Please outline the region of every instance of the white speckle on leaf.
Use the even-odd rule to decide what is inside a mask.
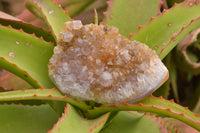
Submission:
[[[21,43],[18,41],[14,42],[18,45]]]
[[[9,57],[14,58],[15,58],[15,56],[14,52],[9,52]]]
[[[54,13],[54,10],[51,10],[48,12],[50,15]]]

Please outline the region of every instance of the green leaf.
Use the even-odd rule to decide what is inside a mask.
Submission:
[[[193,110],[194,112],[200,114],[200,98],[199,98]]]
[[[163,85],[154,92],[153,91],[153,95],[157,97],[162,96],[166,99],[168,98],[170,87],[170,80],[168,79]]]
[[[175,132],[173,133],[200,133],[198,131],[182,122],[172,118],[166,118],[168,117],[162,119],[164,124],[165,123],[168,125],[172,125],[170,126],[172,127],[168,126],[169,129],[173,130],[174,128]]]
[[[196,80],[196,85],[194,85],[194,87],[195,91],[194,91],[192,96],[189,101],[189,108],[198,113],[200,113],[200,80],[198,77]]]
[[[101,116],[93,120],[89,120],[84,118],[78,114],[74,108],[68,104],[62,117],[61,118],[50,132],[51,133],[64,133],[68,132],[81,133],[95,133],[99,132],[104,125],[109,115],[109,113]]]
[[[62,7],[57,6],[57,4],[52,0],[35,0],[33,1],[27,1],[26,4],[27,8],[32,12],[38,16],[44,19],[51,30],[54,34],[55,38],[55,40],[58,38],[59,34],[61,31],[64,25],[64,22],[69,21],[71,21],[70,20],[69,16],[65,13],[63,9],[60,8]]]
[[[161,119],[154,118],[152,117],[148,114],[139,113],[131,111],[129,112],[122,111],[117,114],[117,115],[112,121],[112,123],[103,129],[100,133],[156,133],[167,132],[167,130],[163,123],[161,123]]]
[[[25,32],[30,34],[34,34],[33,33],[38,37],[43,37],[44,40],[50,42],[48,41],[55,43],[56,43],[56,39],[55,41],[53,34],[47,31],[46,31],[43,29],[36,27],[31,24],[26,23],[22,21],[12,20],[8,19],[0,18],[0,24],[1,24],[5,26],[9,26],[9,25],[16,29],[20,30],[21,29]]]
[[[157,16],[157,15],[160,11],[160,0],[110,0],[108,4],[107,12],[103,21],[104,24],[112,25],[118,27],[119,29],[119,33],[120,33],[128,38],[129,34],[136,31],[139,25],[143,25],[144,24],[150,20],[151,16]]]
[[[177,82],[177,75],[178,77],[177,72],[178,74],[174,59],[171,59],[171,63],[169,63],[169,65],[168,69],[170,73],[170,75],[169,80],[170,78],[172,88],[176,102],[179,103],[180,103],[178,91]]]
[[[197,29],[200,25],[200,14],[199,16],[200,9],[200,5],[198,1],[186,1],[180,4],[179,4],[172,8],[167,11],[166,11],[159,16],[154,19],[153,19],[135,32],[130,39],[132,40],[136,40],[142,42],[146,44],[151,48],[155,50],[162,60],[176,45],[176,44],[180,42],[187,34],[193,30]]]
[[[180,42],[175,51],[175,53],[174,55],[177,66],[180,70],[196,75],[199,75],[200,73],[200,65],[199,60],[200,54],[200,28],[199,28],[194,31],[190,33]]]
[[[28,87],[28,89],[32,88],[29,84],[20,78],[6,71],[4,71],[0,72],[0,91],[0,92],[4,92],[13,91],[18,89],[22,89]],[[0,104],[11,104],[15,103],[15,104],[32,105],[39,105],[44,104],[44,102],[39,100],[35,100],[29,101],[31,100],[25,100],[27,101],[21,100],[23,101],[0,101]],[[2,75],[3,73],[3,76],[1,76]]]
[[[25,80],[34,87],[37,88],[43,87],[50,88],[54,87],[54,86],[48,75],[48,69],[47,65],[51,56],[52,56],[53,52],[53,48],[54,46],[48,43],[43,40],[39,39],[34,36],[27,34],[26,33],[2,26],[0,26],[0,35],[1,33],[0,40],[0,68],[2,68],[15,74]]]
[[[85,8],[86,8],[94,2],[96,1],[94,0],[79,0],[79,2],[77,2],[67,7],[67,9],[69,13],[70,16],[73,17],[78,14],[82,12],[82,10],[83,12]]]
[[[170,80],[168,79],[161,87],[154,92],[153,91],[153,95],[157,97],[162,96],[166,99],[168,98],[170,89]],[[170,73],[169,76],[171,76],[171,74],[169,68],[169,67],[171,63],[171,55],[169,54],[163,61],[169,72]]]
[[[169,79],[157,90],[153,93],[155,97],[156,96],[162,96],[166,99],[167,99],[169,94],[170,88],[170,81],[171,83],[171,84],[174,95],[175,98],[177,103],[181,103],[179,101],[178,91],[177,84],[177,75],[176,66],[174,65],[174,61],[172,57],[172,54],[168,54],[164,60],[164,62],[170,74],[169,75]]]
[[[44,133],[51,129],[53,125],[58,119],[58,115],[46,104],[47,105],[33,106],[16,105],[12,104],[14,105],[0,105],[0,132],[3,133]]]
[[[168,101],[162,98],[158,98],[151,96],[148,97],[138,102],[138,104],[129,104],[127,103],[123,105],[106,106],[98,107],[94,108],[93,110],[89,110],[86,115],[88,116],[86,117],[92,118],[97,117],[107,112],[114,111],[140,111],[151,112],[159,114],[164,116],[168,116],[179,120],[191,126],[200,131],[200,117],[199,117],[190,111],[189,112],[188,108],[185,108],[177,104],[172,101]]]
[[[180,3],[184,1],[185,0],[166,0],[168,7],[172,7],[175,3]]]
[[[24,89],[23,90],[13,91],[5,92],[1,92],[0,95],[0,101],[12,101],[29,100],[43,100],[54,101],[58,101],[70,103],[70,104],[80,108],[81,109],[85,111],[89,109],[91,109],[91,107],[87,105],[83,102],[76,100],[73,99],[63,95],[58,90],[54,89],[27,89],[29,90]]]
[[[26,82],[20,78],[8,72],[5,72],[5,75],[1,76],[0,77],[0,86],[6,89],[5,90],[5,91],[8,90],[13,90],[27,88],[32,88],[32,86],[31,86]]]

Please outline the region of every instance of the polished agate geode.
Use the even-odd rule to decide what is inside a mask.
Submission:
[[[58,44],[54,49],[54,54],[50,60],[48,67],[49,69],[49,75],[59,90],[63,93],[75,98],[87,101],[93,101],[104,104],[119,104],[127,102],[134,102],[140,100],[154,91],[168,78],[168,71],[154,51],[152,50],[146,45],[137,41],[131,41],[119,34],[118,29],[112,26],[96,25],[97,24],[82,25],[81,21],[72,21],[65,23],[63,30],[60,34]]]

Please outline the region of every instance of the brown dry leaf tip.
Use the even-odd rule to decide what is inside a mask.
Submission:
[[[50,60],[48,67],[49,69],[49,75],[59,89],[64,93],[70,96],[84,100],[90,100],[104,104],[117,104],[134,102],[142,99],[153,92],[155,90],[168,78],[168,71],[154,51],[144,44],[137,41],[131,41],[118,33],[118,29],[112,26],[96,25],[97,24],[82,25],[81,21],[74,21],[66,22],[63,29],[60,33],[58,44],[54,49],[54,54]]]

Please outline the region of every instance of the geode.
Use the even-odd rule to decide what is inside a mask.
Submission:
[[[153,92],[155,90],[168,78],[168,71],[154,51],[152,50],[146,45],[137,41],[131,41],[125,37],[119,34],[118,29],[112,26],[91,24],[85,25],[83,27],[81,21],[74,21],[66,22],[63,29],[60,33],[58,44],[54,49],[54,53],[48,65],[50,77],[57,87],[61,92],[75,98],[87,101],[93,101],[104,104],[120,104],[128,102],[134,102],[142,99]]]

